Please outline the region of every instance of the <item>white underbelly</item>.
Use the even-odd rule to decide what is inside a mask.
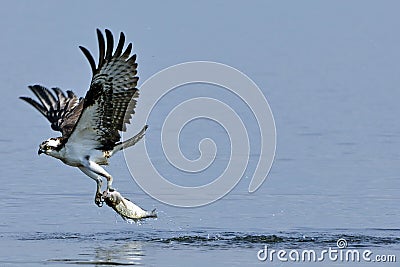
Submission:
[[[103,151],[99,150],[95,150],[96,152],[91,154],[89,159],[100,165],[108,165],[108,160],[107,153],[106,153]]]
[[[71,166],[78,167],[85,166],[88,160],[89,160],[101,165],[107,165],[108,163],[108,154],[100,150],[94,149],[89,150],[85,150],[83,147],[79,148],[73,147],[65,147],[65,150],[61,159],[64,163]]]

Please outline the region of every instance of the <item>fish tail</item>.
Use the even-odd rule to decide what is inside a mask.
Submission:
[[[147,215],[148,217],[152,217],[156,218],[157,217],[156,208],[155,208],[151,211],[146,213],[149,213]]]

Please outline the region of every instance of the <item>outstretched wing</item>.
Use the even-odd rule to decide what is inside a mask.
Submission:
[[[136,99],[139,95],[136,86],[139,78],[136,76],[137,70],[136,55],[130,56],[132,48],[131,42],[123,53],[125,37],[121,32],[117,48],[113,54],[114,40],[110,30],[105,30],[106,35],[107,47],[101,30],[97,30],[99,46],[99,60],[97,68],[93,57],[86,48],[79,46],[88,60],[92,69],[93,75],[89,90],[86,95],[83,102],[83,111],[68,141],[89,144],[89,143],[97,149],[110,150],[120,141],[120,135],[119,131],[126,131],[126,125],[129,121],[136,105]]]
[[[28,86],[29,88],[36,96],[40,102],[40,103],[28,97],[21,97],[19,98],[29,103],[48,119],[51,124],[51,128],[55,131],[60,131],[65,139],[69,137],[81,113],[83,105],[83,101],[76,96],[72,91],[66,91],[67,97],[63,91],[58,88],[52,88],[54,95],[51,91],[44,87],[39,85]]]

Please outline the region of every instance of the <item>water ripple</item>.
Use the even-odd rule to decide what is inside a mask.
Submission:
[[[336,242],[339,238],[345,238],[352,247],[370,247],[383,246],[395,244],[400,244],[400,230],[386,229],[392,233],[386,236],[379,234],[375,235],[353,234],[349,233],[341,234],[337,232],[310,232],[306,233],[298,232],[282,232],[270,234],[260,233],[228,232],[217,232],[207,231],[185,232],[162,231],[144,232],[140,233],[133,231],[94,233],[90,234],[80,233],[47,233],[39,232],[28,234],[15,234],[15,239],[25,241],[58,240],[68,240],[80,242],[98,240],[104,242],[119,242],[119,243],[135,241],[145,243],[147,242],[167,245],[174,244],[187,246],[218,247],[222,248],[227,247],[250,247],[261,244],[276,244],[277,246],[302,247],[312,244],[312,246],[335,246]],[[380,230],[376,232],[381,232],[386,230]],[[374,231],[370,229],[369,232]]]

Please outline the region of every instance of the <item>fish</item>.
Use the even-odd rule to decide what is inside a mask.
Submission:
[[[136,222],[139,220],[147,218],[157,218],[156,208],[151,211],[144,210],[140,207],[135,204],[128,199],[122,196],[119,192],[114,189],[113,191],[104,192],[103,197],[104,201],[108,206],[112,208],[125,220],[132,220]]]

